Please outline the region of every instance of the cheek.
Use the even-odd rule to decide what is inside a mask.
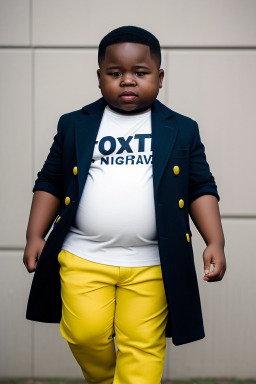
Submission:
[[[114,84],[113,83],[109,81],[105,81],[102,85],[102,90],[104,90],[106,92],[110,92],[114,90],[115,88]]]
[[[153,96],[157,94],[159,90],[159,83],[153,80],[143,87],[143,91],[149,96],[151,95]]]

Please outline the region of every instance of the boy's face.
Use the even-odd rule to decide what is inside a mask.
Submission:
[[[163,69],[159,69],[157,65],[157,60],[150,56],[150,49],[148,45],[126,42],[111,45],[106,48],[105,57],[100,66],[100,68],[97,72],[99,84],[103,96],[111,108],[125,114],[135,114],[141,110],[149,108],[157,96],[160,88],[162,88],[162,82],[164,75]]]

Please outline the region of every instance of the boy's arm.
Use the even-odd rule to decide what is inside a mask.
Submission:
[[[60,202],[63,197],[63,166],[62,162],[63,144],[63,139],[62,126],[63,116],[61,116],[58,122],[57,132],[54,138],[50,151],[41,171],[39,173],[33,189],[34,194],[32,202],[29,220],[26,234],[27,244],[24,252],[23,261],[28,271],[31,272],[35,271],[37,262],[44,246],[45,242],[44,238],[49,230],[59,210]]]
[[[207,245],[207,246],[203,254],[204,266],[205,273],[204,280],[210,282],[222,280],[226,270],[226,263],[224,249],[225,242],[221,222],[218,201],[216,197],[212,195],[203,195],[193,201],[190,205],[190,215],[193,221]],[[213,264],[213,271],[210,273],[210,264]]]
[[[48,232],[57,214],[60,204],[60,199],[54,195],[45,191],[37,190],[34,194],[32,202],[29,220],[27,229],[26,234],[27,243],[24,252],[23,261],[28,271],[31,272],[35,271],[37,261],[39,258],[45,243],[44,238]]]

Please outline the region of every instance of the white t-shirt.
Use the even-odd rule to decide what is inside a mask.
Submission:
[[[135,267],[156,265],[160,264],[156,227],[152,171],[152,158],[151,109],[136,115],[123,115],[111,110],[107,105],[105,109],[96,140],[92,160],[87,179],[79,204],[75,219],[64,241],[62,248],[82,258],[102,264],[117,266]]]

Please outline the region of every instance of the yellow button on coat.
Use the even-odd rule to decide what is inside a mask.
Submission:
[[[179,201],[179,207],[182,208],[184,207],[184,201],[185,200],[181,199]]]
[[[69,205],[70,203],[70,197],[67,196],[65,199],[65,205]]]
[[[173,172],[176,176],[177,175],[180,173],[179,165],[178,167],[177,165],[173,167]]]
[[[78,171],[77,167],[76,165],[73,169],[73,174],[76,175],[77,175]]]
[[[60,220],[61,216],[58,216],[57,220],[56,218],[56,223]]]
[[[187,232],[186,235],[187,242],[190,242],[190,236]]]

